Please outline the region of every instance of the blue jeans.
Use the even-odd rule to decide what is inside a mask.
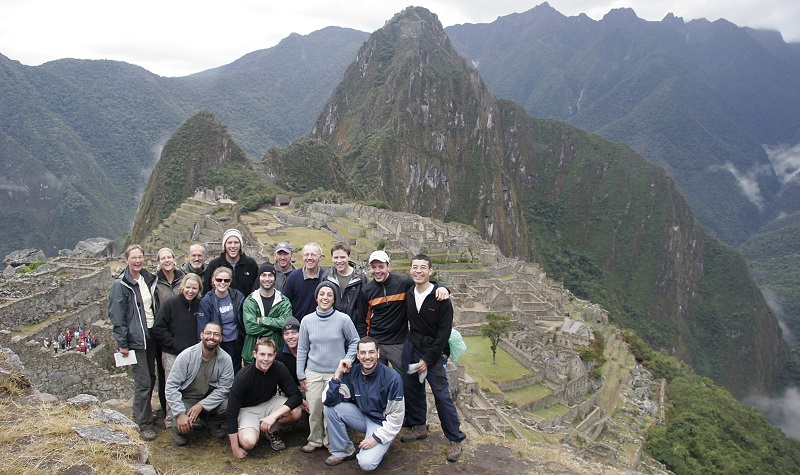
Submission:
[[[460,429],[460,420],[449,390],[449,384],[445,369],[447,361],[447,356],[443,354],[437,364],[428,367],[426,378],[433,394],[436,407],[443,431],[447,439],[451,441],[462,441],[467,437]],[[419,362],[424,354],[407,339],[403,349],[403,377],[406,423],[413,426],[426,424],[427,416],[427,403],[424,382],[420,382],[418,374],[411,375],[407,374],[409,364]]]
[[[371,420],[362,413],[354,403],[342,402],[333,407],[325,406],[324,411],[327,427],[331,454],[336,457],[345,457],[352,454],[355,450],[355,446],[347,434],[348,427],[365,434],[365,438],[370,437],[374,431],[382,426]],[[386,443],[378,443],[375,447],[359,451],[356,457],[360,467],[366,471],[374,470],[380,463],[391,445],[391,441]]]

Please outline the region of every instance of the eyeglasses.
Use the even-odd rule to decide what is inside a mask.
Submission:
[[[229,278],[215,278],[216,282],[221,283],[227,283],[231,282],[231,279]]]
[[[416,266],[418,265],[413,265],[412,267],[411,265],[411,270],[428,270],[429,268],[428,266],[424,265]]]

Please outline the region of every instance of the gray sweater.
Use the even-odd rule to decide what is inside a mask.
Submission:
[[[340,360],[347,358],[351,361],[355,359],[359,336],[351,319],[345,314],[335,310],[326,315],[321,315],[316,311],[305,316],[301,322],[297,354],[297,371],[298,381],[306,380],[305,369],[320,373],[331,374],[335,372]]]
[[[202,363],[202,341],[184,350],[177,357],[166,382],[165,395],[174,418],[186,412],[182,399],[182,392],[195,379]],[[213,389],[200,403],[205,410],[209,411],[214,409],[226,400],[234,379],[233,363],[230,356],[218,346],[215,366],[210,379],[209,384]]]

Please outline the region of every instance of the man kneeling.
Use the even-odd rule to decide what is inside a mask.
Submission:
[[[247,455],[247,451],[255,447],[262,431],[268,435],[272,449],[278,451],[286,449],[279,435],[279,429],[298,420],[301,414],[302,396],[288,369],[280,362],[275,360],[276,351],[274,341],[268,337],[262,337],[257,341],[253,353],[254,361],[236,374],[229,396],[227,416],[228,422],[228,433],[234,458],[241,459]],[[285,396],[276,395],[278,386]]]
[[[327,424],[331,455],[325,462],[329,465],[338,465],[344,461],[357,457],[360,467],[366,471],[374,470],[379,464],[402,426],[405,409],[402,382],[397,372],[379,362],[380,351],[374,338],[367,336],[359,341],[357,349],[358,361],[349,372],[345,364],[340,364],[329,384],[323,400],[325,417]],[[355,448],[347,433],[348,426],[366,435],[358,446],[360,450],[356,457]]]
[[[233,366],[230,356],[217,348],[222,338],[222,329],[218,323],[209,322],[200,334],[201,342],[187,348],[177,356],[165,385],[165,396],[172,414],[175,432],[172,437],[176,445],[183,446],[188,443],[187,434],[199,423],[198,419],[207,416],[206,426],[216,438],[223,438],[225,434],[222,424],[224,424],[228,393],[234,380]]]

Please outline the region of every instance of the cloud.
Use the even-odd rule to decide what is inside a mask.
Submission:
[[[761,165],[756,165],[749,171],[745,173],[740,172],[732,163],[726,162],[723,166],[711,168],[713,169],[724,169],[733,175],[742,191],[748,199],[760,209],[763,209],[764,201],[758,182],[758,177],[768,171],[768,167]]]
[[[767,419],[772,424],[780,428],[786,435],[795,439],[800,439],[800,389],[792,387],[785,390],[783,394],[777,397],[761,397],[757,396],[746,398],[744,404],[753,404]]]
[[[785,145],[780,145],[773,147],[764,145],[764,149],[772,166],[776,174],[784,185],[791,181],[796,181],[800,175],[800,143],[793,146]]]

